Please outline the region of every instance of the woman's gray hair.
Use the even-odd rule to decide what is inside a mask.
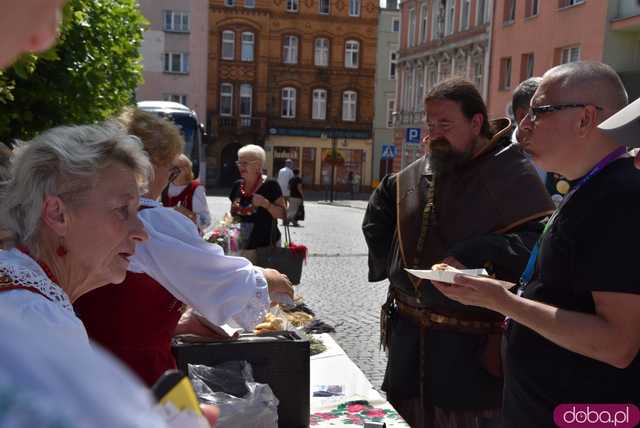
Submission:
[[[263,148],[260,146],[251,144],[241,147],[238,151],[238,157],[244,156],[248,156],[253,157],[260,161],[263,166],[266,162],[266,154]]]
[[[0,228],[4,228],[14,233],[18,244],[30,244],[37,240],[40,230],[42,209],[45,196],[50,195],[60,196],[71,201],[79,194],[94,187],[96,183],[97,175],[104,169],[117,162],[131,169],[135,176],[143,193],[153,173],[153,168],[138,138],[125,134],[121,126],[111,122],[100,125],[59,127],[46,131],[29,142],[19,142],[13,151],[10,168],[10,179],[0,183]]]

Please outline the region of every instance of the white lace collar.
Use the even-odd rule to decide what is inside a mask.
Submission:
[[[154,208],[157,207],[161,207],[163,206],[161,202],[159,201],[144,197],[139,197],[139,202],[140,206],[150,207]]]
[[[29,256],[14,248],[6,251],[0,251],[0,274],[9,277],[15,285],[35,288],[50,300],[64,309],[74,313],[69,297],[61,287],[50,280],[38,263]]]

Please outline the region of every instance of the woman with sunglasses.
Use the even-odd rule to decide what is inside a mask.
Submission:
[[[243,246],[246,251],[275,244],[280,240],[280,232],[277,226],[277,218],[286,219],[285,201],[280,187],[277,181],[263,176],[262,171],[266,156],[262,147],[255,145],[246,145],[239,149],[237,165],[242,178],[234,183],[229,196],[231,203],[231,214],[242,223],[248,223],[253,225],[247,241]],[[244,255],[251,259],[251,253]]]

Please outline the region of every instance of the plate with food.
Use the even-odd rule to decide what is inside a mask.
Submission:
[[[404,268],[406,271],[419,278],[445,283],[453,284],[455,276],[458,274],[462,274],[467,276],[489,278],[488,272],[484,269],[458,269],[446,264],[441,263],[433,265],[431,270],[421,270]],[[514,286],[515,284],[505,281],[495,280],[498,282],[504,287],[508,289]]]

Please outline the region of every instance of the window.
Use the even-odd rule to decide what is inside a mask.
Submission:
[[[414,105],[413,111],[423,111],[424,91],[424,69],[420,66],[416,71],[416,79],[415,88],[416,86]]]
[[[477,0],[476,21],[476,25],[483,25],[489,22],[488,8],[488,4],[489,0]]]
[[[559,8],[563,8],[572,6],[584,3],[584,0],[559,0]]]
[[[415,36],[416,16],[415,11],[414,9],[410,9],[408,13],[408,22],[407,43],[407,47],[411,47],[414,46],[415,42]]]
[[[359,68],[359,42],[354,40],[348,40],[345,44],[345,68]]]
[[[445,17],[445,36],[453,34],[454,30],[455,6],[455,0],[447,0],[446,6]]]
[[[254,37],[254,33],[250,32],[243,32],[241,36],[241,61],[245,61],[249,62],[254,61],[254,44],[255,42]]]
[[[229,83],[222,83],[220,93],[220,116],[231,116],[233,112],[233,107],[232,109],[233,101],[233,85]]]
[[[484,64],[480,60],[474,64],[473,71],[473,81],[477,89],[482,93],[484,85],[483,72],[484,68]]]
[[[285,36],[283,47],[283,62],[286,64],[298,64],[298,36]]]
[[[561,49],[560,63],[563,64],[572,62],[576,62],[580,61],[580,47],[578,46],[565,48]]]
[[[163,11],[164,17],[164,31],[171,32],[190,32],[190,12],[179,12],[168,10]]]
[[[442,25],[441,16],[441,12],[438,1],[432,1],[431,28],[431,39],[434,40],[442,37],[442,28],[441,23]]]
[[[324,38],[319,38],[315,40],[314,47],[314,64],[317,66],[325,67],[329,65],[329,43],[328,39]]]
[[[461,0],[461,4],[460,27],[460,31],[464,31],[469,29],[470,23],[470,16],[471,0]]]
[[[312,97],[312,119],[317,120],[326,120],[327,95],[327,90],[323,89],[314,89]]]
[[[534,54],[532,53],[522,54],[521,61],[521,73],[520,80],[522,81],[534,76]]]
[[[247,8],[255,8],[256,4],[256,1],[254,0],[244,0],[244,7]]]
[[[320,0],[319,3],[319,13],[323,15],[329,15],[330,11],[330,0]]]
[[[289,12],[298,12],[299,8],[299,5],[298,0],[287,0],[286,6],[286,10]]]
[[[502,90],[509,90],[511,87],[511,57],[507,57],[500,60],[500,81],[499,88]]]
[[[252,115],[252,99],[253,89],[251,84],[240,84],[240,117],[250,118]]]
[[[171,73],[176,73],[185,74],[189,72],[189,68],[188,61],[189,56],[188,53],[164,53],[164,72]]]
[[[390,52],[389,73],[389,79],[391,80],[395,80],[396,76],[397,64],[397,59],[398,55],[397,52]]]
[[[342,114],[342,121],[356,121],[357,92],[352,91],[343,91]]]
[[[504,7],[503,22],[506,23],[511,23],[515,21],[516,11],[516,0],[504,0]]]
[[[427,39],[428,14],[427,4],[423,3],[420,8],[420,32],[419,39],[420,43],[424,43]]]
[[[539,0],[526,0],[525,7],[525,18],[534,17],[532,16],[537,16],[539,12]]]
[[[281,118],[295,118],[296,114],[296,89],[292,87],[286,87],[282,89],[282,101]]]
[[[360,9],[361,7],[360,0],[349,0],[349,16],[353,16],[355,17],[360,16]]]
[[[230,7],[234,7],[235,5],[235,0],[224,0],[224,2],[225,6]]]
[[[186,106],[187,104],[187,95],[181,94],[164,94],[163,96],[163,100],[166,101],[176,102],[182,104]]]
[[[393,99],[387,99],[386,107],[386,116],[387,128],[393,128],[393,115],[395,108],[395,100]]]
[[[437,66],[433,66],[428,68],[427,75],[427,90],[429,90],[434,87],[437,83]]]
[[[222,59],[227,60],[233,60],[235,55],[235,33],[232,31],[223,31],[222,36]]]
[[[402,109],[408,111],[410,108],[410,104],[412,99],[413,93],[413,70],[407,70],[404,74],[405,78],[405,83],[404,87],[402,104],[404,108]]]
[[[400,19],[398,18],[393,18],[392,23],[392,32],[396,33],[399,32],[400,32]]]

